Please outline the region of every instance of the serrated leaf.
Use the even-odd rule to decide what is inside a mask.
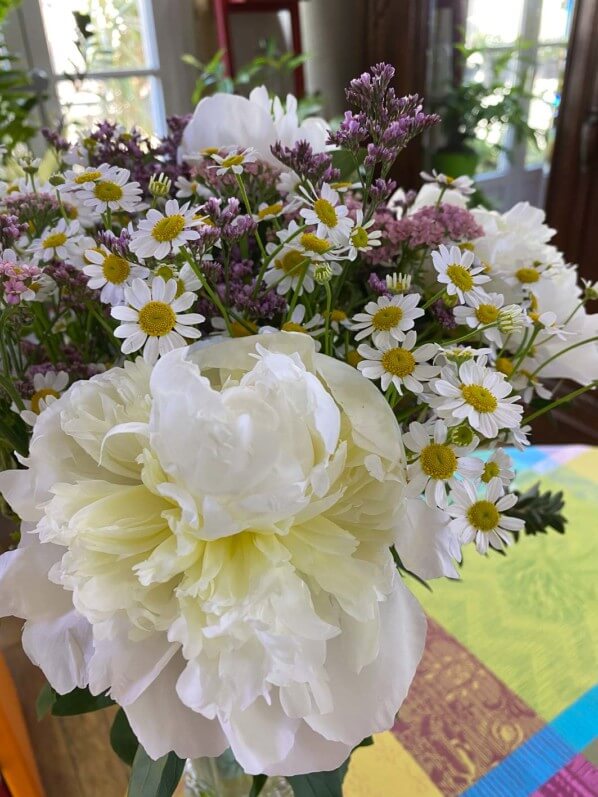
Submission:
[[[123,709],[119,709],[112,725],[110,733],[110,740],[112,748],[122,761],[132,767],[139,745],[138,740],[130,726],[126,714]]]
[[[177,787],[182,775],[185,762],[172,752],[155,761],[150,758],[140,745],[134,759],[127,797],[171,797]]]
[[[52,714],[55,716],[70,716],[93,712],[114,705],[114,701],[105,694],[95,696],[90,693],[88,689],[81,689],[77,688],[66,695],[60,695],[55,693],[55,700],[52,707]]]

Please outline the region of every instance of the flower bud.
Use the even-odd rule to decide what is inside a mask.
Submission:
[[[315,267],[314,274],[314,279],[317,284],[324,285],[330,282],[331,278],[332,280],[333,272],[331,266],[327,263],[320,263]]]
[[[149,190],[152,195],[157,198],[166,198],[170,193],[172,181],[168,176],[161,172],[158,176],[152,176],[149,182]]]
[[[497,325],[499,330],[505,334],[510,334],[517,330],[523,329],[529,322],[528,318],[522,308],[514,304],[510,304],[500,309],[497,318]]]
[[[462,425],[449,429],[449,441],[453,444],[459,446],[469,446],[473,441],[475,436],[473,431],[470,426],[466,424],[462,424]]]
[[[399,294],[406,293],[411,286],[412,278],[410,274],[400,274],[394,273],[391,275],[386,275],[386,286],[389,291],[394,294]]]
[[[65,177],[59,172],[55,172],[57,173],[52,174],[49,179],[49,183],[54,187],[56,187],[65,184]]]

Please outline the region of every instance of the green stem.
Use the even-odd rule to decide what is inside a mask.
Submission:
[[[517,372],[523,361],[531,349],[542,327],[537,326],[533,331],[529,340],[522,345],[518,351],[519,352],[516,357],[513,364],[513,369],[509,375],[509,379],[511,380]]]
[[[539,366],[530,376],[530,381],[542,370],[550,363],[573,349],[586,345],[593,342],[598,341],[598,335],[572,345],[563,349],[552,356]]]
[[[235,174],[236,179],[247,213],[252,214],[251,206],[244,183],[240,175]],[[263,259],[266,260],[267,254],[260,236],[258,229],[256,225],[255,237]]]
[[[438,345],[442,347],[446,345],[454,345],[462,342],[471,338],[488,329],[495,327],[497,323],[493,323],[475,329],[465,335],[455,339],[450,339],[443,341],[438,342]]]
[[[443,287],[442,289],[432,296],[422,307],[422,309],[426,310],[432,304],[436,301],[444,294],[445,290]]]
[[[217,292],[210,287],[203,273],[195,261],[188,249],[184,247],[183,251],[185,258],[202,284],[202,286],[210,299],[220,312],[224,320],[229,336],[233,337],[229,315]]]
[[[332,355],[332,341],[330,333],[330,321],[332,309],[332,293],[329,282],[325,282],[324,286],[326,293],[326,304],[325,327],[325,354]]]
[[[547,412],[561,405],[571,401],[580,395],[594,388],[598,385],[598,381],[594,381],[588,385],[580,388],[552,402],[546,406],[527,416],[522,420],[521,425],[524,425],[530,423]]]
[[[12,382],[8,376],[0,375],[0,385],[6,392],[14,402],[18,409],[21,411],[25,409],[25,407],[22,399],[16,390]]]

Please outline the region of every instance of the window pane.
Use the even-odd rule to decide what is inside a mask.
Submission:
[[[154,51],[155,33],[147,23],[151,18],[147,4],[150,0],[40,0],[47,40],[54,74],[82,74],[86,72],[155,67],[148,55]]]
[[[574,0],[543,0],[539,38],[540,42],[551,41],[565,41],[568,37],[572,20]]]
[[[468,46],[474,46],[483,41],[485,45],[500,44],[511,44],[516,41],[520,34],[524,0],[500,0],[500,6],[488,0],[469,0],[466,26],[467,30],[466,39]]]
[[[83,130],[91,128],[104,119],[121,124],[128,128],[135,126],[147,133],[153,133],[156,126],[152,106],[152,99],[161,95],[161,86],[156,78],[140,77],[101,80],[87,79],[80,81],[61,80],[57,84],[57,93],[64,117],[65,132],[70,139]]]
[[[532,89],[535,99],[531,100],[528,119],[530,126],[541,132],[539,149],[529,145],[526,154],[526,165],[537,164],[546,161],[549,165],[552,146],[553,128],[560,102],[565,67],[566,51],[566,46],[545,46],[539,48],[537,66],[535,71]]]

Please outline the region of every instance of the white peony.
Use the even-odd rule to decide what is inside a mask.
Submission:
[[[0,488],[24,522],[20,548],[0,557],[0,613],[26,618],[23,647],[59,693],[88,685],[94,695],[106,691],[121,705],[145,749],[154,759],[173,749],[180,757],[216,756],[230,746],[247,773],[290,774],[337,768],[362,738],[390,727],[405,697],[423,649],[426,620],[395,568],[389,547],[396,538],[406,560],[417,517],[411,514],[402,530],[404,455],[399,427],[387,402],[375,386],[346,364],[315,352],[314,342],[306,334],[280,333],[178,350],[162,358],[152,370],[142,359],[76,384],[38,417],[25,469],[1,474]],[[423,567],[428,578],[447,569],[446,527],[438,523],[442,552],[435,556],[433,528],[410,557],[413,570]]]
[[[261,86],[252,90],[248,98],[236,95],[218,93],[199,102],[191,119],[185,128],[178,157],[191,162],[198,159],[203,151],[215,147],[221,149],[228,147],[252,148],[262,160],[278,169],[283,165],[272,155],[271,147],[278,141],[289,148],[301,140],[308,141],[314,152],[324,152],[329,128],[323,119],[312,117],[299,122],[296,97],[289,94],[284,107],[279,98],[271,99],[265,86]]]

